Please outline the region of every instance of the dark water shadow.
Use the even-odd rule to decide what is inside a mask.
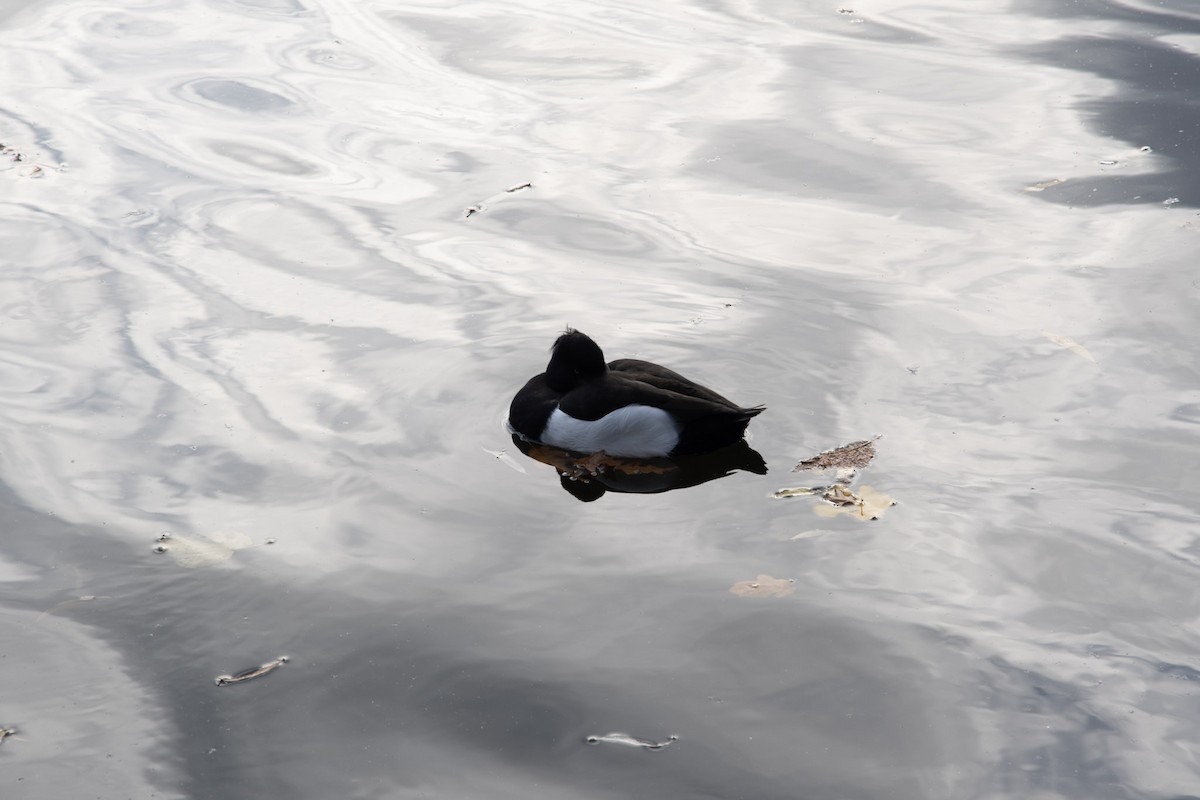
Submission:
[[[815,608],[801,617],[785,607],[759,608],[739,603],[693,579],[677,579],[651,593],[687,602],[662,614],[716,622],[689,646],[691,658],[676,662],[672,645],[595,652],[595,639],[638,626],[643,614],[597,607],[594,598],[612,596],[611,578],[600,578],[523,611],[455,598],[442,582],[369,570],[321,582],[287,582],[248,562],[232,568],[184,569],[162,556],[117,542],[98,529],[69,525],[26,509],[0,488],[0,518],[21,536],[8,539],[5,556],[41,568],[47,580],[5,605],[29,612],[55,605],[74,573],[99,600],[57,611],[52,624],[79,626],[121,654],[129,696],[154,711],[156,727],[144,752],[121,751],[160,791],[204,800],[273,797],[395,796],[396,791],[430,791],[437,796],[546,797],[759,797],[768,800],[826,797],[862,780],[868,797],[882,768],[897,756],[941,764],[945,749],[971,738],[965,718],[939,723],[957,733],[889,747],[863,778],[850,778],[845,765],[877,757],[855,753],[861,736],[885,745],[887,729],[949,709],[945,700],[904,687],[925,685],[923,661],[906,655],[888,630]],[[740,728],[746,711],[712,698],[711,664],[724,676],[746,676],[720,690],[731,698],[764,696],[790,709],[788,731],[804,740],[812,770],[779,774],[792,745],[781,729],[763,719],[762,742],[748,749],[721,722]],[[681,742],[662,752],[588,745],[587,737],[617,730],[662,740],[677,732]],[[856,736],[835,744],[843,758],[828,762],[816,752],[828,725],[845,733],[845,702],[862,705]],[[215,676],[285,654],[289,662],[245,685],[217,686]],[[118,694],[94,699],[113,732],[133,723],[130,700]],[[565,635],[556,615],[592,620],[587,633]],[[8,721],[35,736],[48,720],[21,719]],[[919,797],[917,783],[902,778],[898,797]],[[876,659],[895,649],[891,670],[880,674]],[[772,760],[774,772],[755,769],[757,758]],[[19,642],[3,641],[4,652],[14,652]]]
[[[1117,94],[1078,104],[1095,133],[1126,142],[1158,168],[1151,172],[1100,175],[1068,179],[1039,193],[1043,199],[1064,205],[1090,207],[1114,204],[1145,205],[1165,203],[1200,208],[1200,97],[1195,90],[1200,84],[1200,58],[1161,37],[1200,32],[1200,20],[1194,12],[1132,8],[1117,2],[1026,3],[1021,12],[1037,16],[1080,18],[1121,22],[1121,35],[1071,36],[1019,49],[1018,53],[1038,63],[1088,73],[1115,83]],[[1114,159],[1104,165],[1129,171],[1136,165]]]

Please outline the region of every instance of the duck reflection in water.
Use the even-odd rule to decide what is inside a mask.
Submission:
[[[728,476],[739,470],[761,475],[767,474],[767,467],[761,455],[744,440],[709,453],[673,458],[628,458],[611,456],[604,453],[583,454],[529,441],[514,433],[513,442],[526,456],[554,467],[558,471],[562,488],[582,502],[592,502],[610,491],[622,493],[657,493],[685,488]]]
[[[523,452],[560,468],[567,478],[605,475],[604,484],[615,491],[660,491],[703,482],[739,469],[763,474],[766,470],[761,457],[742,440],[749,421],[764,410],[763,406],[741,407],[713,391],[665,367],[637,359],[621,359],[606,364],[601,348],[584,333],[568,329],[555,341],[546,371],[531,378],[512,400],[508,421]],[[523,444],[543,445],[566,453],[565,459],[539,451],[541,458]],[[694,464],[694,468],[683,469],[683,463],[705,454],[712,456]],[[623,475],[623,489],[613,480]],[[578,454],[591,454],[580,462]],[[632,486],[656,486],[641,489]]]

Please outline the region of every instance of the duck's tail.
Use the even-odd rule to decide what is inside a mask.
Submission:
[[[755,407],[731,409],[696,419],[689,422],[681,433],[679,442],[672,452],[673,455],[687,455],[707,452],[733,444],[743,438],[749,421],[766,409],[764,405]]]
[[[740,414],[747,422],[767,409],[765,405],[760,405],[752,407],[744,408],[740,409]]]

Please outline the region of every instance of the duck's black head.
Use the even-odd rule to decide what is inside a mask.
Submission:
[[[552,348],[552,355],[546,371],[546,382],[553,390],[562,393],[590,380],[603,376],[607,370],[602,350],[590,337],[578,331],[567,329],[556,341]]]

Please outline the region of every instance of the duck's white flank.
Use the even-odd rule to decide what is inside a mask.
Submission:
[[[666,456],[679,441],[679,428],[667,411],[644,405],[631,405],[616,410],[595,421],[579,420],[556,408],[550,416],[541,436],[541,441],[560,448],[588,453],[603,451],[610,455],[632,457],[651,457]]]

